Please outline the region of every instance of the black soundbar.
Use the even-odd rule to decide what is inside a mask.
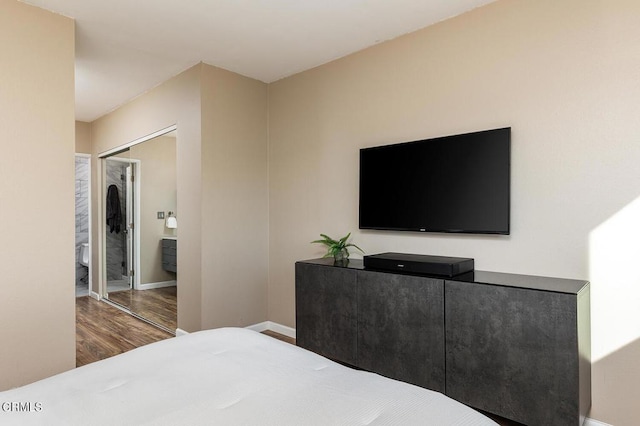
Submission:
[[[451,277],[474,270],[474,259],[470,258],[449,257],[398,253],[392,253],[390,252],[373,255],[367,255],[363,257],[363,262],[365,269],[373,269],[387,271],[412,273],[416,274],[433,275]]]

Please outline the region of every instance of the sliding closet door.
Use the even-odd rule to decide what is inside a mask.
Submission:
[[[102,157],[105,230],[104,234],[105,248],[103,255],[103,298],[168,331],[175,332],[177,325],[177,280],[176,255],[178,224],[176,158],[176,132],[172,131],[132,145],[120,151]],[[168,242],[172,244],[173,266],[168,268],[163,260],[168,255],[162,251]]]

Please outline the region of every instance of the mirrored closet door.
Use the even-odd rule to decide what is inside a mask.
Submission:
[[[178,230],[176,160],[176,131],[169,132],[130,146],[121,150],[101,157],[103,176],[104,231],[103,276],[102,297],[131,313],[168,331],[175,332],[177,325],[177,236]]]

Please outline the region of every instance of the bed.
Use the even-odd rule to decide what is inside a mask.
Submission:
[[[439,425],[478,426],[496,424],[485,416],[441,394],[374,374],[351,369],[308,351],[250,330],[235,328],[222,328],[194,333],[148,345],[115,357],[91,364],[18,388],[0,393],[0,424],[33,425],[343,425]]]

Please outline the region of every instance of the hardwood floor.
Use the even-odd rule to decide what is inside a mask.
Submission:
[[[177,286],[143,290],[129,290],[113,292],[109,293],[109,300],[119,304],[129,309],[138,315],[152,322],[160,325],[170,330],[175,331],[177,327]]]
[[[262,334],[264,334],[277,339],[293,345],[296,345],[296,339],[268,330],[262,332]]]
[[[172,335],[140,320],[106,303],[100,302],[88,296],[76,298],[76,363],[77,367],[114,356],[147,344],[173,337]]]

